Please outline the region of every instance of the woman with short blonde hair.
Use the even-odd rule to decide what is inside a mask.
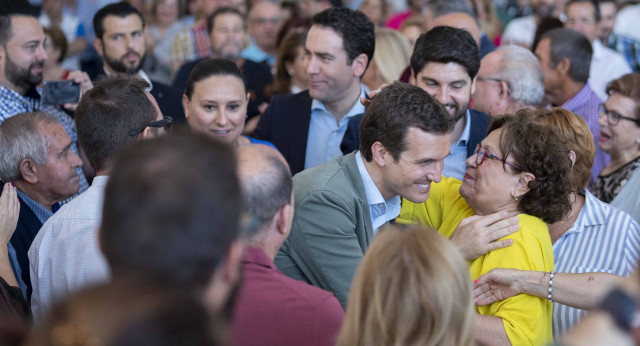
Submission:
[[[411,48],[407,39],[397,31],[386,28],[380,28],[375,30],[375,51],[371,62],[362,79],[363,83],[371,90],[377,89],[383,84],[390,84],[395,81],[400,79],[405,69],[409,66],[409,62],[411,54]]]
[[[474,313],[471,297],[471,284],[467,266],[456,248],[435,231],[422,227],[393,225],[379,233],[366,253],[355,275],[350,294],[344,323],[336,345],[473,345]]]

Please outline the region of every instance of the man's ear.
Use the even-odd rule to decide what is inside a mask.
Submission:
[[[276,223],[276,228],[279,234],[286,235],[288,234],[291,225],[290,224],[293,214],[294,210],[293,205],[289,204],[285,204],[277,213],[276,218],[277,216]]]
[[[564,75],[568,75],[571,67],[571,63],[569,59],[567,58],[562,58],[558,63],[556,67],[556,69]]]
[[[225,257],[213,273],[212,278],[206,290],[204,300],[206,305],[211,311],[218,312],[225,306],[227,301],[230,297],[233,287],[240,281],[241,273],[241,263],[244,252],[244,244],[239,240],[233,240]]]
[[[38,168],[34,160],[28,159],[22,159],[19,164],[19,168],[20,174],[23,180],[31,184],[34,184],[38,182]]]
[[[102,58],[104,54],[103,49],[103,45],[102,40],[96,37],[95,39],[94,37],[93,44],[95,49]]]
[[[380,142],[376,141],[372,146],[371,148],[373,159],[378,165],[382,167],[386,165],[386,160],[388,155],[390,155],[387,151],[385,147]]]
[[[366,70],[368,61],[369,61],[367,55],[363,53],[359,55],[353,60],[353,61],[351,66],[353,71],[354,75],[358,77],[362,77],[364,74]]]

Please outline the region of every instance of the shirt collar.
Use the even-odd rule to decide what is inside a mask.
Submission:
[[[243,263],[248,264],[254,264],[265,267],[270,268],[274,268],[273,262],[262,249],[256,247],[250,246],[245,246],[244,251],[243,259]]]
[[[365,96],[365,90],[363,85],[361,83],[360,88],[361,90],[360,95],[356,101],[351,108],[344,117],[344,119],[351,117],[355,115],[364,113],[366,109],[360,102],[360,98]],[[326,113],[329,113],[326,108],[324,104],[320,101],[313,98],[311,107],[312,111],[315,110],[319,110]]]
[[[587,189],[584,190],[585,198],[585,203],[581,209],[578,217],[576,220],[566,233],[580,232],[587,227],[601,225],[605,223],[604,215],[608,213],[605,209],[608,205],[596,199]]]
[[[355,155],[356,163],[363,183],[367,198],[368,205],[374,205],[386,202],[385,201],[382,195],[372,179],[366,168],[360,150]]]
[[[603,57],[602,55],[604,52],[604,47],[600,40],[596,38],[592,44],[593,52],[592,60],[599,60]]]
[[[17,190],[18,197],[31,209],[36,216],[40,222],[44,224],[53,214],[53,212],[49,210],[25,194],[21,190]]]
[[[470,127],[471,123],[470,118],[470,113],[468,109],[467,110],[465,114],[465,119],[466,123],[460,138],[459,139],[455,144],[455,147],[461,146],[461,145],[465,147],[468,142],[470,135]]]
[[[395,206],[397,205],[399,211],[400,203],[400,197],[396,196],[392,197],[387,200],[385,200],[381,193],[373,181],[366,167],[361,153],[357,150],[355,157],[356,162],[364,187],[367,198],[367,202],[369,205],[388,204]]]
[[[571,111],[574,111],[580,105],[585,102],[585,100],[590,98],[592,96],[589,94],[594,94],[590,87],[588,83],[585,83],[584,87],[573,97],[563,104],[561,107]]]
[[[140,69],[138,73],[139,77],[145,81],[149,84],[149,87],[145,90],[150,93],[153,88],[153,84],[152,82],[146,73],[141,69]],[[103,68],[105,75],[110,76],[112,75],[105,69],[107,68]]]

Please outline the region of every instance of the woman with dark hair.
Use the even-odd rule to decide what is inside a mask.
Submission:
[[[601,171],[592,189],[594,195],[601,200],[608,203],[613,201],[616,196],[625,190],[626,183],[640,167],[640,74],[635,73],[625,75],[609,83],[606,90],[609,97],[605,103],[600,105],[600,134],[598,140],[599,147],[612,157],[610,164]],[[631,191],[637,197],[638,191]]]
[[[460,222],[464,219],[474,215],[487,215],[501,212],[505,215],[518,214],[518,231],[506,237],[514,242],[512,246],[491,251],[469,262],[470,276],[474,279],[494,268],[507,265],[514,268],[547,272],[553,271],[553,255],[549,233],[546,223],[556,222],[564,218],[571,208],[569,197],[571,191],[569,179],[571,164],[568,150],[558,130],[530,121],[530,110],[519,111],[515,116],[506,116],[493,122],[489,129],[489,134],[477,147],[474,155],[466,159],[467,167],[463,181],[443,178],[441,183],[431,185],[430,198],[424,203],[418,205],[403,199],[399,222],[425,224],[438,230],[441,234],[450,237]],[[545,299],[522,295],[504,302],[478,307],[476,311],[476,342],[482,343],[543,344],[551,339],[551,303]]]
[[[557,340],[579,320],[602,298],[604,294],[624,277],[631,275],[640,257],[640,227],[628,215],[599,200],[586,190],[596,151],[593,136],[585,120],[579,116],[563,108],[553,108],[549,110],[537,110],[537,122],[557,128],[563,136],[570,151],[573,164],[570,176],[570,183],[572,190],[570,198],[572,207],[567,217],[557,222],[548,225],[553,245],[555,270],[559,273],[554,274],[551,297],[549,297],[549,287],[550,273],[544,272],[522,271],[511,269],[495,269],[480,277],[476,285],[476,300],[480,306],[496,301],[495,296],[508,291],[510,282],[517,289],[510,292],[525,293],[553,300],[553,338]],[[499,298],[506,299],[511,293],[506,293]]]
[[[290,93],[295,94],[308,88],[308,79],[304,63],[304,41],[306,36],[303,32],[291,31],[284,39],[279,47],[276,63],[276,72],[273,85],[266,87],[265,92],[266,99],[277,94]]]
[[[187,122],[192,130],[203,132],[226,143],[236,147],[257,143],[274,146],[268,142],[241,135],[245,125],[249,96],[243,74],[234,62],[224,59],[206,59],[196,65],[189,75],[185,91],[183,95],[183,105]]]

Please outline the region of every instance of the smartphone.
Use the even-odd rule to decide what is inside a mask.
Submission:
[[[62,80],[60,81],[45,81],[43,87],[43,92],[41,100],[41,104],[46,104],[61,105],[71,103],[78,103],[80,94],[80,85],[70,80]]]

